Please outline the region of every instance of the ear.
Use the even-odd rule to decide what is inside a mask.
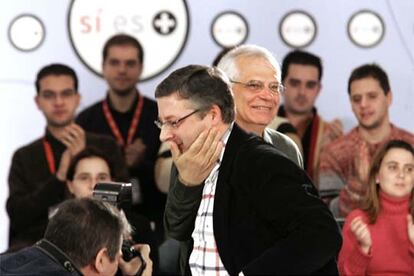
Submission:
[[[392,91],[390,90],[386,96],[388,105],[388,107],[391,105],[393,96],[392,95]]]
[[[34,100],[38,109],[41,110],[40,98],[39,94],[35,94],[37,95],[34,97]]]
[[[74,194],[73,191],[73,182],[68,180],[66,181],[66,185],[69,191],[72,195]]]
[[[81,96],[77,90],[76,96],[75,94],[76,98],[76,107],[77,109],[80,103],[81,97]]]
[[[94,267],[99,274],[103,273],[106,269],[109,259],[107,252],[107,248],[104,248],[100,249],[95,258]]]
[[[319,95],[320,91],[321,91],[323,86],[320,80],[319,82],[317,94]]]
[[[211,122],[212,126],[216,126],[223,122],[222,117],[221,109],[216,105],[213,105],[210,110],[207,116],[211,116]]]

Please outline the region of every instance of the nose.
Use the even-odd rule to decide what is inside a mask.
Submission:
[[[366,107],[368,103],[368,101],[367,97],[363,96],[361,99],[360,106],[362,107]]]
[[[275,97],[278,97],[278,93],[273,92],[268,86],[265,86],[263,90],[261,91],[260,96],[263,98],[271,100],[272,99]]]
[[[397,177],[402,178],[406,177],[405,176],[405,172],[404,169],[402,169],[398,170],[398,172]]]
[[[161,142],[165,142],[171,140],[174,136],[171,130],[165,125],[161,127],[160,138]]]
[[[61,96],[63,95],[57,94],[54,100],[55,105],[61,105],[64,101],[63,97]]]
[[[118,68],[120,70],[118,71],[122,73],[126,72],[127,68],[127,64],[123,63],[121,63]]]

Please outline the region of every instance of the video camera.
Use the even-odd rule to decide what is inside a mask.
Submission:
[[[103,183],[97,183],[94,189],[93,194],[93,198],[109,203],[121,209],[121,205],[131,203],[132,199],[132,183],[114,182],[105,182]],[[133,248],[131,243],[125,240],[122,246],[123,259],[128,262],[133,258],[138,256],[141,260],[144,266],[145,263],[140,253]]]

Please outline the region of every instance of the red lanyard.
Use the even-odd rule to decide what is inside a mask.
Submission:
[[[50,173],[53,174],[57,171],[56,170],[54,158],[53,152],[50,144],[47,140],[45,136],[43,139],[43,145],[45,154],[49,169]]]
[[[121,134],[119,129],[109,109],[109,106],[107,100],[103,101],[103,106],[102,104],[104,114],[107,122],[113,134],[117,140],[120,145],[124,146],[128,145],[132,143],[132,140],[137,130],[137,128],[140,118],[143,106],[144,99],[143,99],[142,95],[138,94],[138,103],[136,107],[135,111],[128,133],[127,141],[125,144],[125,141]]]

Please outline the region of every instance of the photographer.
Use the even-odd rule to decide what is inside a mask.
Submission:
[[[142,273],[142,275],[152,275],[152,262],[149,257],[149,247],[145,245],[134,245],[133,248],[141,253],[142,259],[136,257],[128,262],[122,261],[121,246],[124,236],[129,236],[130,228],[125,218],[117,209],[107,203],[92,199],[83,198],[68,200],[59,205],[56,213],[50,219],[43,239],[33,246],[14,253],[7,254],[0,256],[0,275],[7,275],[114,275],[119,267],[124,275],[136,275]],[[143,267],[142,258],[145,262],[145,269],[141,271]]]
[[[97,183],[109,182],[113,181],[113,169],[114,167],[109,158],[101,151],[92,147],[86,147],[86,148],[73,157],[68,169],[66,182],[69,193],[75,198],[92,197]],[[124,212],[127,219],[133,230],[130,237],[130,244],[148,244],[151,248],[151,252],[150,256],[154,263],[154,272],[157,273],[158,254],[157,247],[155,243],[154,233],[151,229],[150,221],[146,217],[131,211],[131,204],[128,202],[117,202],[110,202],[117,205]],[[120,194],[117,198],[118,199],[122,198]],[[130,194],[127,195],[131,198]]]

